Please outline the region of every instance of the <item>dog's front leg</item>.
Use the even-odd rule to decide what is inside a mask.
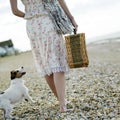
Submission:
[[[35,102],[32,98],[27,92],[24,96],[25,96],[25,100],[28,101],[30,101],[30,103],[35,103]]]

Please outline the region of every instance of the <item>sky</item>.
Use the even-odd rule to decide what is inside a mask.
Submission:
[[[107,34],[116,32],[120,32],[120,17],[119,13],[120,9],[120,0],[65,0],[69,9],[74,17],[76,21],[79,26],[78,31],[78,33],[80,33],[84,32],[86,36],[86,43],[89,43],[96,39],[91,39],[94,38]],[[27,36],[26,29],[26,20],[25,20],[22,18],[17,17],[12,14],[10,6],[9,0],[0,0],[0,42],[3,41],[10,39],[12,39],[13,43],[15,48],[20,50],[22,51],[31,50],[30,41]],[[18,7],[23,11],[24,11],[24,7],[20,1],[21,0],[17,0],[19,1]]]

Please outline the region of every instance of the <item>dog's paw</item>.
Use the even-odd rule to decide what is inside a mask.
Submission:
[[[36,101],[32,100],[30,102],[31,105],[37,103]]]
[[[32,103],[37,103],[37,101],[32,100]]]

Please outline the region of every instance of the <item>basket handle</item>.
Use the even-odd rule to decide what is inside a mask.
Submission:
[[[73,30],[74,34],[77,34],[77,32],[74,28]]]

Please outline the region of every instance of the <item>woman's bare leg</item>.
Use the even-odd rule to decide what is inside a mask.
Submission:
[[[49,75],[46,75],[45,78],[50,88],[54,94],[57,98],[58,100],[58,97],[55,86],[53,78],[53,74]]]
[[[58,73],[54,73],[54,82],[56,89],[59,102],[60,106],[60,112],[66,112],[65,98],[65,79],[64,72],[56,72]]]

